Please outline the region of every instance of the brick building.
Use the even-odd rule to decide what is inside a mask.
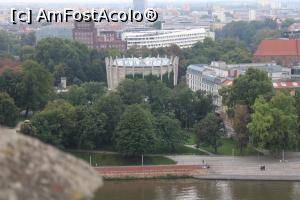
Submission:
[[[263,40],[258,47],[254,55],[253,61],[256,62],[276,62],[276,63],[281,65],[287,67],[297,66],[300,62],[300,40],[292,39],[266,39],[268,40]]]
[[[89,49],[95,49],[99,50],[103,49],[114,48],[123,51],[127,49],[127,43],[124,41],[122,41],[115,31],[103,31],[98,34],[98,31],[96,27],[94,22],[75,22],[73,32],[73,39],[77,41],[87,45]]]

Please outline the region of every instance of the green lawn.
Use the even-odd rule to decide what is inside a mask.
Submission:
[[[192,145],[196,144],[196,136],[194,132],[190,131],[186,131],[186,134],[188,138],[187,139],[186,144],[188,145]]]
[[[89,163],[90,162],[90,158],[91,156],[92,166],[124,166],[141,165],[141,158],[125,158],[118,154],[109,154],[95,153],[75,152],[70,153],[77,157],[84,160]],[[165,165],[176,164],[176,162],[172,160],[162,156],[145,156],[144,159],[144,165]]]
[[[245,148],[241,154],[238,148],[237,149],[237,144],[235,140],[228,138],[224,138],[220,141],[222,141],[222,145],[218,148],[218,155],[233,155],[233,151],[235,156],[240,156],[253,155],[257,155],[258,152],[253,149],[254,148],[249,147]],[[213,148],[211,146],[201,145],[200,148],[204,149],[210,152],[215,153]]]

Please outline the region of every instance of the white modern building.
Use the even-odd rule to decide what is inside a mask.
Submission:
[[[127,41],[127,48],[135,47],[140,48],[142,47],[153,48],[168,47],[175,44],[181,48],[187,48],[191,47],[198,42],[203,42],[205,38],[210,38],[215,39],[215,34],[203,28],[198,29],[192,29],[186,30],[188,29],[172,30],[154,30],[150,31],[132,32],[124,32],[121,39]]]
[[[162,81],[165,74],[169,80],[173,80],[173,86],[177,85],[178,79],[178,69],[179,57],[173,57],[169,58],[165,57],[157,57],[137,58],[117,58],[113,59],[112,57],[105,59],[106,63],[107,80],[108,90],[115,90],[118,86],[120,82],[121,82],[129,76],[134,77],[139,75],[143,79],[147,76],[151,75],[156,76]]]

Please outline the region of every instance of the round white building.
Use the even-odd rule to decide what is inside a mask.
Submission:
[[[116,58],[114,59],[111,57],[105,59],[106,63],[107,80],[108,90],[114,90],[118,87],[119,83],[123,81],[130,74],[133,78],[137,75],[142,75],[142,79],[150,75],[156,76],[163,80],[163,76],[167,74],[168,78],[172,78],[169,76],[173,75],[173,86],[177,85],[178,79],[178,67],[179,59],[177,56],[168,58],[166,57],[159,57],[154,57],[138,58],[134,57],[130,58]]]

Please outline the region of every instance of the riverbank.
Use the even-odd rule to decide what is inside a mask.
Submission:
[[[106,178],[128,179],[137,178],[168,178],[192,177],[197,179],[212,180],[250,180],[273,181],[300,181],[300,153],[287,153],[285,162],[280,162],[280,160],[269,156],[249,156],[243,157],[221,156],[206,156],[188,155],[166,156],[168,158],[175,161],[178,165],[170,165],[162,167],[160,166],[138,166],[130,168],[131,167],[107,167],[97,168],[97,171]],[[203,162],[209,166],[209,169],[202,169]],[[260,168],[264,166],[264,171]]]
[[[161,165],[157,166],[127,166],[105,167],[98,167],[94,168],[98,173],[106,179],[146,179],[153,178],[151,179],[158,178],[186,178],[190,177],[190,178],[198,176],[202,176],[207,175],[208,171],[205,166],[201,165]]]

